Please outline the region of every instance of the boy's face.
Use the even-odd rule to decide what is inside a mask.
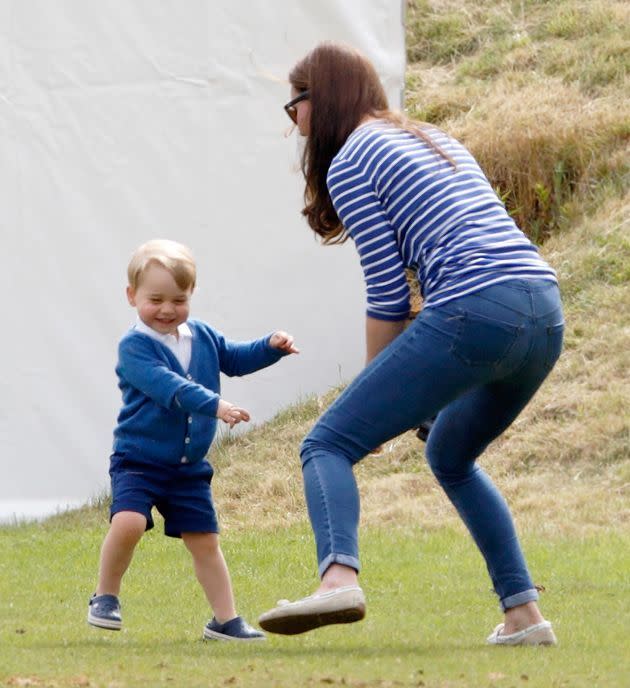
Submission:
[[[161,334],[171,334],[176,335],[178,326],[188,320],[192,288],[182,290],[176,283],[172,274],[158,263],[150,263],[146,269],[137,288],[127,287],[127,295],[130,305],[135,307],[140,318],[145,324]]]

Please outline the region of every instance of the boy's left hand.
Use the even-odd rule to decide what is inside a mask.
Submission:
[[[299,353],[299,349],[296,348],[294,344],[294,340],[293,336],[283,331],[275,331],[269,340],[269,345],[274,348],[290,354],[295,353],[295,354]]]

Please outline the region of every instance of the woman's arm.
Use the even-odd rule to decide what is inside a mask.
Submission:
[[[366,363],[368,363],[404,330],[410,308],[410,292],[397,235],[365,171],[358,166],[342,159],[334,159],[328,173],[327,182],[332,202],[341,221],[354,242],[360,258],[365,280],[367,300],[366,327]]]
[[[344,227],[354,242],[359,255],[366,287],[367,305],[367,317],[395,322],[405,321],[410,311],[410,294],[397,234],[388,217],[364,170],[341,159],[332,162],[328,176],[328,186],[334,207]]]
[[[397,337],[405,329],[406,321],[402,320],[394,321],[377,319],[366,315],[366,364],[368,364],[374,357]]]

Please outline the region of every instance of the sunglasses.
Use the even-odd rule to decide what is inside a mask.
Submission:
[[[296,97],[284,105],[284,109],[287,114],[293,123],[297,125],[297,110],[295,106],[300,102],[309,98],[310,94],[308,90],[305,90]]]

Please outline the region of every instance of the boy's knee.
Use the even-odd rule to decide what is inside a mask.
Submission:
[[[118,547],[122,547],[126,549],[133,549],[143,536],[147,528],[147,520],[142,514],[131,512],[118,512],[112,516],[108,533],[106,537],[108,541]]]
[[[199,533],[183,532],[181,536],[184,543],[193,556],[201,555],[202,556],[215,556],[221,553],[219,538],[218,534],[214,533]]]
[[[132,511],[119,511],[112,516],[111,521],[111,528],[121,532],[136,533],[142,534],[146,530],[147,521],[146,517],[141,513]]]
[[[208,533],[207,535],[208,543],[208,547],[215,551],[220,551],[220,542],[219,535],[215,533]]]

